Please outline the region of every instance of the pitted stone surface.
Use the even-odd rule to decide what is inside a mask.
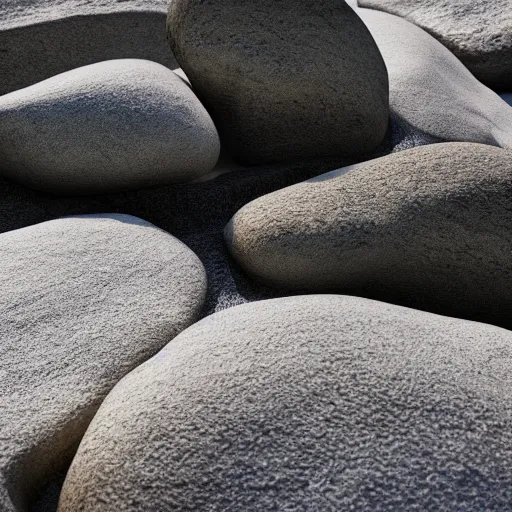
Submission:
[[[512,428],[512,333],[492,326],[443,317],[359,298],[330,295],[286,298],[239,306],[214,315],[187,329],[155,357],[125,377],[107,397],[85,435],[64,484],[58,512],[150,511],[193,510],[198,512],[256,510],[337,511],[342,510],[411,512],[506,510],[512,500]]]
[[[466,143],[445,143],[420,147],[337,170],[259,198],[243,207],[231,220],[225,231],[228,248],[239,264],[251,275],[278,288],[301,290],[337,290],[446,314],[512,327],[510,308],[512,301],[512,152],[490,146]]]
[[[206,281],[203,266],[191,250],[169,234],[138,218],[117,214],[111,215],[72,217],[51,221],[0,235],[0,404],[0,509],[4,512],[24,512],[44,480],[68,464],[89,422],[108,391],[128,372],[152,356],[198,317],[204,300]]]

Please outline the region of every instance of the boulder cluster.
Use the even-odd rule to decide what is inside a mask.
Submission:
[[[512,176],[512,11],[508,0],[295,0],[145,0],[0,0],[0,431],[0,512],[278,511],[503,511],[512,509]]]

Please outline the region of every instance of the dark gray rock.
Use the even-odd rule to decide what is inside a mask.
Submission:
[[[70,71],[24,89],[0,97],[0,171],[3,175],[30,187],[63,194],[103,192],[193,180],[210,172],[216,164],[221,149],[216,129],[209,115],[186,83],[170,70],[159,64],[144,60],[120,59],[95,64]]]
[[[417,148],[341,169],[259,198],[245,206],[233,217],[226,229],[226,240],[231,253],[245,270],[262,281],[280,288],[300,290],[337,290],[446,314],[512,327],[510,311],[512,300],[512,152],[484,145],[465,143],[445,143]]]
[[[264,0],[255,4],[252,0],[174,0],[170,5],[168,18],[169,36],[175,56],[216,123],[224,143],[232,155],[242,162],[252,164],[333,155],[355,155],[373,151],[383,140],[388,124],[388,85],[386,69],[375,43],[364,25],[345,2],[336,0],[295,1],[292,10],[286,1]]]
[[[329,295],[279,299],[238,306],[205,319],[182,333],[160,353],[124,378],[106,398],[84,437],[65,481],[58,512],[151,511],[192,510],[199,512],[284,510],[305,511],[463,511],[472,512],[507,510],[512,500],[512,426],[512,333],[496,327],[444,317],[354,297]]]
[[[390,96],[390,108],[394,114],[424,133],[443,141],[461,141],[482,143],[512,148],[512,112],[498,95],[477,80],[454,55],[425,31],[402,18],[381,12],[367,9],[355,9],[368,28],[377,43],[386,64],[389,76]]]
[[[128,58],[146,59],[160,63],[172,69],[178,67],[166,40],[165,25],[168,2],[164,0],[0,0],[0,95],[23,88],[69,70],[105,60]]]
[[[358,0],[359,6],[382,10],[403,17],[425,29],[456,55],[478,79],[494,88],[501,89],[512,89],[512,10],[510,0],[431,0]]]
[[[127,373],[152,356],[199,316],[206,292],[206,280],[203,266],[191,250],[169,234],[140,219],[125,215],[67,217],[0,235],[0,389],[0,508],[2,512],[24,512],[41,485],[61,468],[66,467],[96,410],[110,389]]]

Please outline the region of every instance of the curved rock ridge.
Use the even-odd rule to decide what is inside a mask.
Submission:
[[[159,510],[225,511],[230,510],[346,510],[373,511],[506,510],[512,499],[512,470],[509,462],[512,455],[512,333],[496,327],[444,317],[354,297],[327,295],[294,297],[257,302],[232,308],[204,319],[182,333],[160,353],[124,378],[109,394],[86,432],[66,478],[60,500],[59,512],[85,512]]]
[[[479,0],[357,0],[360,6],[380,10],[403,17],[426,30],[456,55],[478,79],[497,89],[512,89],[512,8],[509,0],[487,0],[483,2]]]
[[[366,27],[345,2],[336,0],[295,1],[292,10],[285,1],[260,0],[257,5],[251,0],[175,0],[170,4],[168,19],[169,37],[174,54],[201,100],[213,117],[226,147],[234,157],[244,164],[254,164],[338,155],[354,155],[372,151],[382,142],[388,126],[389,114],[387,72],[382,58]]]
[[[256,199],[236,213],[226,228],[225,235],[229,250],[243,269],[260,279],[277,287],[302,290],[337,290],[451,315],[512,327],[510,308],[512,301],[512,152],[490,146],[466,143],[445,143],[420,147],[334,171]]]
[[[0,388],[0,511],[5,512],[23,512],[45,480],[69,462],[88,424],[106,394],[128,372],[152,356],[198,317],[204,300],[206,285],[204,268],[193,252],[171,235],[140,219],[126,215],[115,214],[62,218],[0,235]]]
[[[487,87],[479,82],[454,55],[425,31],[402,18],[381,12],[367,9],[356,9],[357,14],[364,22],[374,38],[385,61],[389,76],[390,94],[390,107],[393,113],[414,127],[426,134],[447,142],[460,141],[483,143],[512,149],[512,110],[508,109],[501,98]]]
[[[98,0],[0,0],[0,95],[23,88],[69,70],[102,61],[125,58],[136,58],[154,61],[173,69],[178,67],[165,37],[165,22],[168,2],[164,0],[126,0],[120,1]]]
[[[22,90],[0,97],[0,174],[31,187],[54,193],[75,194],[106,192],[194,180],[210,172],[217,161],[221,149],[216,129],[209,115],[186,83],[170,70],[159,64],[148,61],[132,59],[119,59],[95,64],[67,72]]]

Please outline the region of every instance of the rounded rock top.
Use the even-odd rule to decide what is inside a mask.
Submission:
[[[28,510],[27,504],[51,475],[66,467],[97,408],[110,389],[127,373],[151,357],[199,317],[206,293],[206,275],[202,263],[190,249],[174,237],[142,219],[127,215],[104,214],[61,218],[5,233],[0,235],[0,389],[0,509],[4,512]]]
[[[168,23],[169,37],[174,55],[188,77],[197,94],[212,116],[228,151],[243,164],[254,164],[338,155],[351,155],[370,152],[381,143],[387,130],[389,117],[388,82],[386,68],[378,49],[365,25],[345,2],[336,0],[296,0],[291,9],[288,2],[271,0],[254,1],[250,0],[174,0],[169,6]]]
[[[241,208],[232,218],[225,230],[226,243],[233,257],[251,275],[275,287],[300,291],[337,291],[392,302],[433,312],[512,327],[510,308],[512,301],[512,207],[512,151],[481,144],[465,143],[443,143],[422,146],[333,171],[258,198]]]
[[[209,115],[190,88],[168,68],[154,62],[135,59],[120,59],[93,64],[64,73],[29,87],[0,97],[0,175],[28,186],[57,194],[82,194],[108,192],[180,182],[196,179],[210,172],[216,164],[221,149],[216,129]]]

